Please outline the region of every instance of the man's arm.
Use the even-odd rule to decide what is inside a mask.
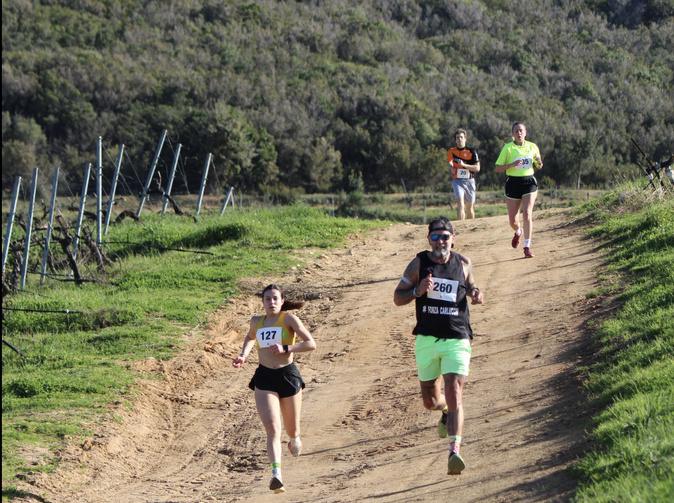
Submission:
[[[468,169],[474,174],[476,174],[480,172],[480,163],[478,154],[476,149],[471,149],[472,154],[473,156],[472,160],[473,164],[468,164]]]
[[[472,300],[472,304],[482,304],[484,301],[484,296],[476,284],[473,272],[472,262],[467,257],[463,257],[463,263],[464,273],[466,280],[467,295],[471,297]]]
[[[393,300],[395,305],[399,306],[406,305],[416,298],[416,286],[419,280],[419,260],[416,256],[408,265],[395,290]]]

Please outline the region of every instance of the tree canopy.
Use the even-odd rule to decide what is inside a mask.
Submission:
[[[146,169],[162,130],[167,128],[171,144],[183,144],[184,184],[196,188],[206,156],[212,151],[217,179],[247,191],[265,193],[288,188],[309,192],[346,190],[358,178],[369,192],[395,190],[404,182],[408,189],[447,186],[447,169],[444,150],[453,144],[453,131],[461,126],[469,131],[468,143],[478,148],[483,167],[478,180],[487,186],[501,183],[492,166],[503,144],[510,140],[510,125],[517,120],[527,123],[530,140],[538,144],[545,159],[545,174],[558,184],[607,184],[633,170],[627,166],[637,158],[629,138],[633,137],[655,158],[671,154],[674,143],[674,4],[667,1],[532,0],[528,2],[469,0],[222,1],[214,0],[9,0],[2,2],[2,101],[3,187],[10,186],[14,175],[59,165],[71,180],[79,179],[83,163],[93,161],[97,136],[103,137],[106,150],[112,152],[123,142],[136,169]],[[170,155],[163,155],[160,170],[169,168]]]

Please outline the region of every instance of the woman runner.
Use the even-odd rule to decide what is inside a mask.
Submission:
[[[262,293],[265,315],[253,315],[250,322],[250,328],[244,339],[240,354],[233,361],[233,367],[240,368],[244,364],[253,347],[257,344],[259,364],[248,386],[254,390],[257,410],[267,435],[267,451],[272,471],[269,489],[277,493],[285,491],[281,473],[281,425],[282,421],[289,438],[288,449],[293,456],[299,456],[302,448],[300,436],[300,419],[302,399],[302,390],[305,386],[298,368],[293,362],[293,353],[311,351],[317,348],[314,339],[298,317],[285,311],[299,307],[303,304],[285,300],[283,292],[277,285],[271,284],[264,289]],[[298,336],[301,342],[295,342]]]
[[[507,143],[502,149],[495,164],[495,171],[499,173],[506,172],[505,193],[510,227],[515,231],[511,244],[512,248],[517,248],[522,234],[524,234],[523,252],[525,258],[532,258],[534,255],[531,249],[533,229],[533,210],[536,199],[538,187],[534,172],[541,169],[543,165],[539,149],[537,145],[526,140],[527,129],[523,122],[515,122],[512,126],[512,142]],[[523,228],[519,224],[517,215],[522,208]]]

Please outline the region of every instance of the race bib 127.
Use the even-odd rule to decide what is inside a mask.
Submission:
[[[260,347],[268,347],[272,346],[276,344],[281,344],[282,331],[282,327],[262,327],[256,331],[256,337]]]

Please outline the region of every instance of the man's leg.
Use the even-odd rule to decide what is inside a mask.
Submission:
[[[475,218],[474,207],[474,203],[469,201],[466,201],[465,205],[466,211],[466,217],[469,219],[473,219]]]
[[[448,410],[447,414],[448,418],[447,423],[447,429],[450,436],[457,436],[461,437],[463,433],[464,414],[462,402],[462,395],[466,377],[458,374],[445,374],[443,376],[445,387],[444,393],[445,395],[445,400]],[[457,452],[460,447],[460,440],[457,444]]]
[[[453,192],[457,202],[457,219],[461,220],[465,219],[464,194],[464,189],[460,182],[456,180],[452,182]]]
[[[458,374],[444,374],[445,393],[445,397],[447,405],[447,429],[450,441],[449,449],[448,470],[448,474],[460,474],[465,467],[465,463],[459,454],[463,431],[464,414],[462,402],[463,389],[466,377]]]
[[[465,195],[466,217],[469,219],[475,219],[475,214],[474,209],[476,198],[476,184],[474,179],[470,179],[467,183],[467,187]]]
[[[441,384],[442,384],[440,379],[435,379],[431,381],[420,381],[422,399],[424,407],[429,410],[443,410],[446,406],[445,398],[442,393]]]
[[[443,413],[438,424],[438,435],[442,438],[447,437],[446,420],[446,416],[445,411],[446,407],[445,398],[442,391],[442,380],[438,378],[441,376],[440,362],[437,352],[436,338],[428,336],[418,335],[415,341],[415,356],[423,403],[425,408],[429,410],[441,410]]]

